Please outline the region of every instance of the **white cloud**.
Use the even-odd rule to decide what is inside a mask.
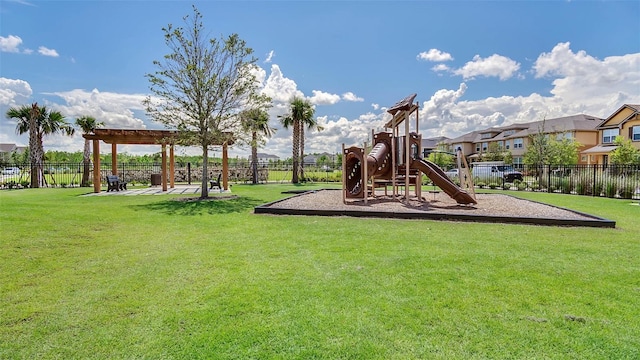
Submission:
[[[265,58],[264,63],[271,63],[274,56],[275,56],[275,52],[276,51],[272,50],[267,54],[266,60]]]
[[[500,55],[494,54],[487,58],[483,58],[478,55],[475,55],[472,61],[468,62],[460,69],[453,70],[453,74],[460,75],[465,79],[471,79],[478,76],[491,77],[497,77],[501,80],[506,80],[516,75],[521,65],[515,61]]]
[[[451,54],[450,54],[433,48],[426,52],[422,52],[417,55],[417,59],[426,61],[439,62],[450,61],[454,59]]]
[[[443,64],[442,64],[437,64],[431,68],[432,71],[437,72],[444,72],[452,70],[447,65]]]
[[[638,103],[638,96],[640,92],[640,53],[607,57],[603,60],[599,60],[589,55],[585,51],[571,52],[570,43],[558,43],[549,53],[544,53],[539,56],[532,68],[536,78],[558,77],[553,82],[552,94],[561,99],[567,104],[584,103],[582,104],[600,103],[604,100],[613,107],[621,103]]]
[[[54,95],[64,100],[64,105],[55,105],[56,109],[60,111],[68,117],[74,119],[78,117],[86,115],[95,117],[97,121],[103,122],[107,128],[118,128],[141,129],[147,128],[142,118],[137,116],[135,112],[142,113],[144,109],[142,102],[146,96],[142,94],[121,94],[109,92],[101,92],[97,89],[94,89],[90,92],[80,89],[76,89],[70,91],[53,93],[49,95]]]
[[[364,100],[363,98],[359,97],[352,92],[347,92],[343,94],[342,95],[342,99],[346,101],[355,102],[363,102]]]
[[[55,49],[50,49],[43,46],[40,46],[37,52],[44,56],[56,57],[60,56],[59,55]]]
[[[23,80],[0,77],[0,106],[5,106],[10,107],[23,104],[28,101],[32,94],[33,93],[29,83]]]
[[[380,107],[380,105],[376,103],[372,103],[371,105],[374,110],[378,110]]]
[[[274,64],[271,67],[271,72],[264,85],[262,92],[273,99],[274,103],[287,103],[295,96],[304,97],[303,93],[297,89],[297,84],[292,80],[284,76],[278,65]]]
[[[0,36],[0,51],[2,52],[19,53],[20,51],[19,47],[22,42],[22,40],[19,36],[10,35],[6,37]]]
[[[318,90],[312,90],[313,95],[308,98],[311,103],[315,105],[332,105],[340,101],[340,96],[336,94],[329,93]]]

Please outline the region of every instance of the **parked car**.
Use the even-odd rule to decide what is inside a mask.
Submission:
[[[3,175],[19,175],[20,173],[20,169],[17,167],[8,167],[3,170]]]
[[[512,182],[515,180],[523,181],[523,174],[515,170],[511,165],[507,165],[502,162],[497,161],[495,162],[478,162],[473,164],[472,175],[475,179],[479,179],[482,181],[503,180],[507,182]]]
[[[457,168],[453,169],[451,169],[446,171],[445,174],[451,179],[459,178],[459,172]]]

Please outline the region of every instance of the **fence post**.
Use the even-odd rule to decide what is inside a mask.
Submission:
[[[591,193],[592,191],[592,196],[598,196],[601,194],[597,194],[595,193],[596,185],[596,176],[597,164],[593,164],[592,169],[593,174],[592,181],[593,179],[591,186],[592,184],[592,186]]]
[[[188,183],[190,186],[191,182],[191,164],[189,161],[187,164],[187,175]]]

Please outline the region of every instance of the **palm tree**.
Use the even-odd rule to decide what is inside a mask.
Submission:
[[[300,178],[305,182],[304,169],[304,159],[305,137],[305,127],[309,130],[323,131],[324,128],[318,124],[317,120],[314,117],[315,113],[315,109],[307,100],[305,103],[305,109],[304,116],[300,122],[300,156],[301,160],[300,169]]]
[[[293,172],[292,183],[299,183],[299,164],[300,160],[301,146],[305,144],[301,139],[304,133],[304,126],[309,122],[308,118],[313,118],[315,111],[309,101],[295,95],[290,102],[290,108],[288,113],[280,117],[284,128],[287,129],[291,127],[293,132],[292,141],[292,158]]]
[[[263,137],[271,137],[276,129],[271,127],[269,124],[269,115],[265,110],[259,109],[251,109],[240,112],[240,116],[242,124],[245,131],[250,132],[252,136],[251,141],[251,152],[252,156],[251,160],[252,176],[252,184],[258,184],[258,173],[257,162],[258,160],[257,151],[259,143],[263,142]]]
[[[83,175],[81,185],[83,187],[89,186],[89,175],[91,167],[91,148],[89,139],[84,139],[83,164]],[[75,124],[82,130],[83,134],[88,134],[92,132],[97,127],[105,125],[103,122],[97,122],[96,119],[90,116],[83,116],[76,119]]]
[[[6,116],[11,119],[17,119],[16,132],[20,135],[28,132],[30,137],[29,143],[31,158],[31,187],[42,187],[44,179],[43,172],[44,153],[43,140],[44,136],[59,133],[63,133],[67,135],[73,135],[75,129],[69,124],[65,120],[64,116],[58,111],[51,111],[44,106],[40,107],[35,103],[30,106],[24,105],[18,108],[13,108],[8,109]]]

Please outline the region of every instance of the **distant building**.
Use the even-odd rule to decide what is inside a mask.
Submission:
[[[526,123],[521,123],[500,127],[496,127],[470,132],[454,139],[444,140],[452,151],[459,147],[470,162],[481,161],[484,154],[488,152],[489,146],[493,143],[497,144],[498,149],[511,153],[514,165],[523,164],[523,159],[531,140],[531,136],[540,132],[558,138],[571,138],[581,144],[579,151],[583,151],[598,144],[598,126],[602,123],[603,119],[593,116],[582,114]],[[578,164],[588,164],[588,157],[582,155],[578,160]]]
[[[433,150],[438,150],[439,145],[449,140],[449,138],[442,136],[438,137],[422,139],[422,143],[421,143],[423,154],[422,153],[423,158],[427,158],[431,152],[435,151]]]
[[[336,154],[332,154],[325,152],[324,152],[320,154],[314,154],[308,155],[304,157],[303,162],[306,165],[318,165],[320,161],[320,158],[324,156],[326,157],[328,163],[335,163],[337,156]]]
[[[278,156],[264,153],[257,153],[258,164],[259,163],[267,163],[270,161],[278,161],[280,158]],[[251,160],[252,162],[252,157],[250,154],[248,158],[250,162]]]
[[[11,143],[0,143],[0,158],[4,161],[10,161],[12,154],[16,153],[17,154],[21,154],[25,152],[27,148],[26,146],[19,146],[15,144]]]

